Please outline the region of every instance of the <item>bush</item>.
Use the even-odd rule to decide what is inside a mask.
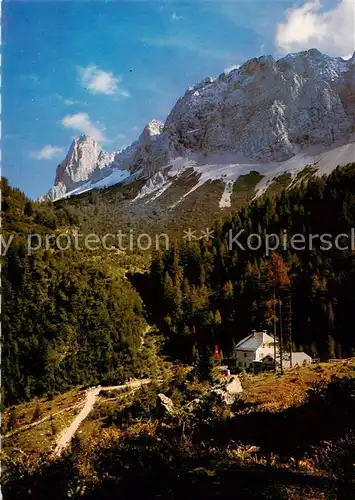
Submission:
[[[135,401],[130,405],[119,411],[115,411],[108,419],[108,424],[113,424],[119,426],[121,426],[135,420],[141,419],[146,420],[156,416],[156,409],[157,395],[162,390],[151,383],[146,385],[141,386],[135,395]]]
[[[339,498],[355,498],[355,469],[354,465],[355,449],[355,432],[350,432],[344,437],[333,442],[325,443],[317,449],[312,461],[315,468],[325,471],[338,480],[338,484],[335,488]]]
[[[240,393],[235,396],[235,399],[231,407],[231,411],[234,413],[247,413],[253,409],[256,405],[257,404],[249,401],[248,401],[247,397],[245,393]]]

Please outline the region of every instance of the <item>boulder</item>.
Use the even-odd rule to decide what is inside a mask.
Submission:
[[[169,414],[173,411],[174,407],[174,403],[173,402],[170,398],[165,395],[161,393],[159,393],[157,397],[157,409],[158,413],[163,414],[161,415]]]
[[[217,394],[221,397],[222,401],[228,405],[232,405],[234,401],[234,396],[228,393],[224,387],[215,387],[217,388],[213,388],[212,391],[213,392]]]
[[[226,391],[230,394],[232,395],[237,394],[243,392],[243,389],[240,381],[238,377],[236,376],[234,377],[232,377],[228,384],[226,386]]]
[[[215,386],[212,388],[212,392],[218,394],[227,405],[233,404],[236,394],[243,392],[243,390],[239,378],[236,376],[232,377],[228,383]]]

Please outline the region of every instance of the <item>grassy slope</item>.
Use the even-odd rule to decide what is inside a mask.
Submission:
[[[2,431],[3,437],[2,446],[5,453],[10,452],[14,448],[18,448],[30,455],[36,455],[41,452],[49,451],[58,433],[69,425],[79,410],[84,401],[85,396],[84,389],[79,387],[68,392],[57,396],[52,399],[44,397],[32,401],[28,403],[23,403],[14,407],[16,415],[16,425],[14,429],[10,429],[9,425],[11,409],[7,409],[3,414],[2,423]],[[26,430],[21,430],[36,421],[41,423]],[[39,409],[39,416],[33,418],[37,409]],[[12,433],[8,438],[6,435]],[[53,415],[53,418],[47,418]]]
[[[259,410],[268,411],[278,411],[303,402],[307,391],[315,382],[328,381],[333,377],[351,376],[355,377],[355,359],[348,361],[341,361],[334,363],[322,363],[301,367],[296,367],[286,372],[283,376],[270,373],[255,375],[241,374],[241,378],[247,401],[258,404]],[[20,432],[9,438],[4,439],[3,446],[5,453],[10,451],[12,447],[16,447],[31,455],[36,455],[41,452],[49,450],[59,432],[71,422],[80,408],[71,408],[84,400],[84,389],[78,388],[56,397],[51,401],[45,398],[38,400],[41,410],[41,414],[38,420],[65,409],[70,410],[54,417],[54,423],[57,433],[53,435],[50,419],[33,428]],[[80,429],[82,436],[86,438],[98,436],[102,430],[108,415],[112,412],[123,408],[131,403],[134,399],[134,395],[116,391],[100,397],[89,417],[81,424]],[[17,405],[16,409],[18,428],[22,428],[31,422],[38,401]],[[164,377],[170,378],[174,372],[174,367],[163,361]],[[6,434],[10,411],[6,410],[3,417],[3,434]]]
[[[285,173],[273,179],[273,181],[267,189],[264,194],[264,197],[272,197],[278,194],[285,189],[287,189],[290,185],[292,180],[292,176],[288,173]]]
[[[315,382],[328,381],[335,376],[339,377],[348,376],[355,377],[355,358],[349,361],[345,360],[332,363],[320,363],[299,367],[299,366],[285,372],[283,376],[272,373],[267,373],[256,375],[252,375],[246,374],[241,376],[242,384],[249,401],[258,404],[259,409],[271,411],[278,411],[293,405],[298,405],[303,403],[307,391]]]
[[[316,172],[316,168],[313,166],[309,165],[304,168],[304,169],[297,173],[292,182],[292,186],[294,187],[302,183],[303,182],[307,182],[314,176]]]

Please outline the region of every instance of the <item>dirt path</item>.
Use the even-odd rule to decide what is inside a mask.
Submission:
[[[144,379],[142,380],[136,380],[123,385],[103,387],[98,386],[90,389],[86,392],[86,400],[84,406],[80,412],[75,418],[68,428],[67,428],[59,435],[54,452],[54,456],[60,456],[65,447],[68,445],[75,434],[82,421],[88,416],[92,409],[100,392],[105,391],[128,388],[134,389],[150,382],[150,379]]]

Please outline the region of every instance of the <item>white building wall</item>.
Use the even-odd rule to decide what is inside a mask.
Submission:
[[[251,363],[254,361],[261,361],[265,356],[270,355],[274,358],[274,343],[267,343],[269,344],[264,344],[259,347],[256,351],[249,351],[237,350],[235,351],[236,365],[239,369],[249,368]]]
[[[236,366],[240,369],[244,369],[249,367],[252,361],[256,360],[256,352],[254,351],[247,351],[237,350],[236,353]]]
[[[310,356],[303,352],[292,352],[292,367],[297,366],[301,366],[304,364],[308,364],[312,363],[312,359]],[[290,368],[291,363],[290,362],[290,356],[288,352],[285,352],[283,356],[283,367],[286,368]]]
[[[265,356],[270,355],[274,358],[274,344],[273,342],[271,343],[263,344],[258,348],[256,352],[256,356],[255,360],[257,361],[261,361]]]

